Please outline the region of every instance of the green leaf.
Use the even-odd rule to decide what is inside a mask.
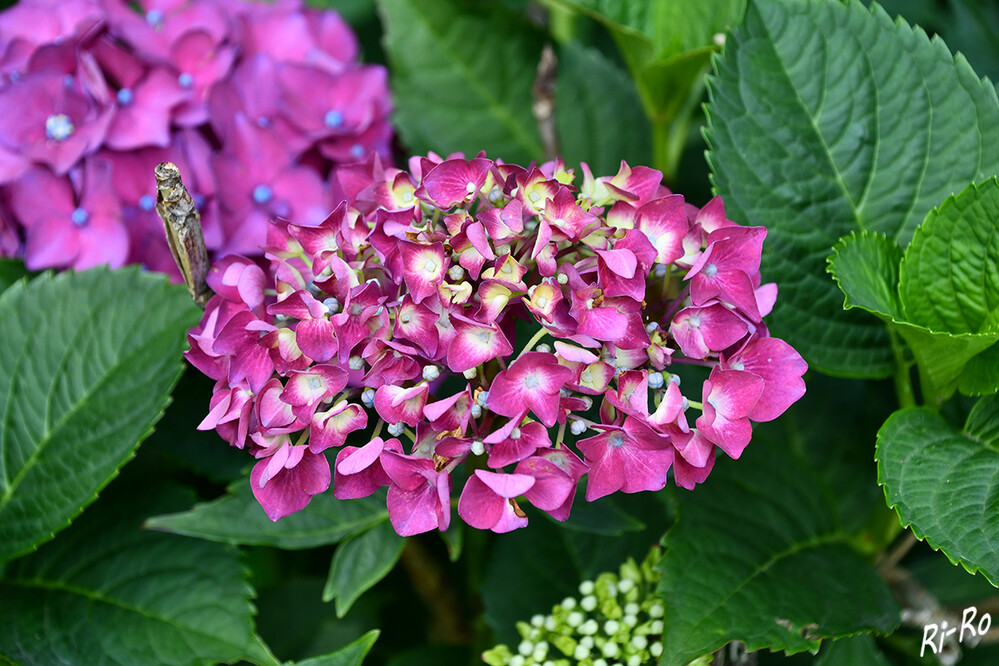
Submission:
[[[910,527],[915,535],[946,554],[952,562],[962,564],[970,573],[980,572],[994,585],[999,585],[999,444],[999,398],[991,396],[979,400],[961,431],[954,430],[939,414],[925,408],[911,408],[898,411],[887,420],[879,432],[876,453],[879,475],[888,504],[897,510],[903,525]]]
[[[763,264],[764,278],[784,286],[768,325],[803,354],[813,368],[830,373],[861,377],[888,377],[895,369],[888,333],[882,325],[860,313],[842,312],[838,290],[822,270],[830,249],[840,237],[859,230],[879,231],[904,248],[929,209],[970,182],[979,181],[999,171],[999,106],[992,83],[980,80],[961,56],[954,57],[940,40],[929,40],[921,29],[892,21],[880,8],[865,9],[857,0],[772,0],[750,2],[743,24],[732,32],[709,80],[708,139],[714,182],[732,220],[769,229]]]
[[[811,469],[777,442],[757,438],[738,461],[721,460],[706,483],[693,492],[679,494],[678,524],[666,534],[659,590],[666,604],[663,665],[681,665],[737,639],[751,650],[766,648],[792,653],[817,650],[821,639],[841,637],[862,631],[889,631],[898,624],[898,610],[885,583],[880,579],[872,566],[846,545],[848,536],[840,529],[833,509],[817,489],[822,485]]]
[[[975,362],[966,365],[959,379],[959,388],[962,394],[972,396],[994,394],[999,390],[999,344],[995,344],[975,357]]]
[[[700,2],[686,2],[681,0],[581,0],[558,0],[558,4],[571,7],[587,14],[604,23],[608,28],[633,40],[643,40],[646,44],[651,58],[662,60],[712,44],[714,36],[738,22],[746,5],[745,0],[704,0]]]
[[[330,491],[315,496],[305,509],[275,522],[270,521],[252,494],[248,477],[230,485],[228,494],[211,502],[199,504],[189,511],[150,518],[145,527],[221,542],[235,544],[267,545],[285,549],[301,549],[337,543],[348,536],[362,532],[387,519],[384,493],[377,493],[371,497],[352,500],[337,500]]]
[[[524,164],[545,157],[532,111],[532,87],[543,41],[541,33],[520,17],[499,6],[486,7],[456,0],[377,0],[385,31],[384,43],[391,68],[391,87],[396,111],[393,122],[410,152],[418,155],[432,150],[442,155],[459,150],[470,157],[482,150],[505,161]]]
[[[360,596],[387,575],[395,565],[399,558],[405,545],[405,539],[397,534],[389,521],[385,520],[365,531],[348,537],[339,544],[332,559],[329,575],[322,594],[323,601],[328,602],[335,599],[337,616],[342,618]]]
[[[696,3],[677,0],[550,0],[555,4],[583,12],[604,24],[613,36],[634,80],[645,113],[652,124],[652,164],[663,171],[668,181],[672,180],[687,140],[692,117],[703,95],[704,76],[712,54],[718,50],[716,37],[738,22],[744,11],[745,0],[702,0]]]
[[[828,260],[828,270],[845,295],[844,309],[858,307],[887,319],[902,319],[898,291],[899,267],[903,254],[901,248],[883,234],[865,231],[858,234],[852,233],[838,242],[833,248]]]
[[[10,286],[22,278],[30,274],[21,261],[5,258],[0,258],[0,292],[4,291]]]
[[[916,231],[901,263],[899,292],[906,320],[933,330],[954,333],[983,333],[999,331],[999,180],[994,177],[978,185],[971,184],[956,196],[948,197],[941,206],[931,211]]]
[[[633,165],[648,163],[651,156],[648,138],[651,130],[632,80],[629,76],[595,49],[583,47],[573,43],[565,46],[560,53],[555,102],[556,117],[561,157],[570,166],[586,161],[594,174],[616,174],[622,159]]]
[[[867,666],[889,666],[889,662],[882,651],[878,648],[873,637],[869,634],[861,634],[823,644],[819,657],[815,662],[815,666],[854,666],[860,664]]]
[[[0,662],[96,664],[208,664],[246,659],[259,663],[277,664],[253,633],[251,591],[234,547],[141,530],[141,519],[151,511],[166,510],[190,500],[169,485],[147,483],[116,484],[68,530],[34,554],[9,564],[0,585]]]
[[[946,331],[933,331],[910,320],[902,314],[905,307],[899,298],[900,264],[903,255],[897,245],[882,234],[869,232],[853,233],[836,244],[828,262],[828,270],[846,296],[844,309],[856,307],[869,311],[888,323],[904,339],[911,349],[919,367],[924,396],[928,403],[938,403],[949,397],[961,381],[968,393],[994,393],[997,387],[988,381],[999,374],[999,363],[994,352],[982,353],[999,340],[999,332],[954,334]],[[914,247],[921,251],[921,237],[919,233],[904,256],[909,257]],[[908,298],[911,303],[920,292],[910,288]],[[945,273],[955,273],[962,269],[943,267]],[[910,262],[910,266],[918,262],[918,258]]]
[[[365,657],[380,635],[380,630],[372,630],[367,633],[349,645],[334,653],[297,662],[294,666],[360,666],[363,662]]]
[[[139,442],[148,435],[168,403],[170,392],[181,373],[185,330],[197,323],[198,311],[183,288],[168,284],[164,276],[129,268],[111,272],[106,269],[43,275],[28,283],[19,281],[0,295],[0,454],[0,561],[31,551],[69,523],[132,456]]]

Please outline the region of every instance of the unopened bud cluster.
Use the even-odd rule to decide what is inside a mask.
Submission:
[[[661,555],[658,547],[653,549],[640,565],[630,558],[615,572],[602,573],[594,580],[580,583],[578,597],[568,597],[554,607],[548,616],[536,615],[528,622],[517,622],[517,628],[522,640],[517,646],[498,645],[483,654],[483,661],[492,666],[641,666],[654,663],[663,652],[662,637],[664,622],[664,602],[655,592],[660,573],[653,567]]]

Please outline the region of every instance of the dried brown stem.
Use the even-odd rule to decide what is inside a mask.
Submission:
[[[551,44],[546,44],[542,51],[532,91],[533,101],[532,110],[537,123],[546,159],[552,161],[559,153],[559,149],[555,118],[555,89],[558,61]]]

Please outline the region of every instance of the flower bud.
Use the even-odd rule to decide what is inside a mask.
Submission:
[[[361,401],[364,406],[368,408],[372,408],[374,404],[375,394],[375,390],[371,388],[367,388],[362,391],[361,397]]]

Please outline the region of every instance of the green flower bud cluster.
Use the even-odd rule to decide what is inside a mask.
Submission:
[[[582,582],[579,587],[580,597],[568,597],[554,607],[548,616],[536,615],[528,622],[517,622],[517,628],[522,640],[517,646],[498,645],[483,654],[483,661],[491,666],[641,666],[655,663],[662,653],[664,603],[655,593],[660,574],[654,567],[662,555],[657,545],[639,565],[632,557],[621,566],[618,573],[604,572],[594,580]]]

